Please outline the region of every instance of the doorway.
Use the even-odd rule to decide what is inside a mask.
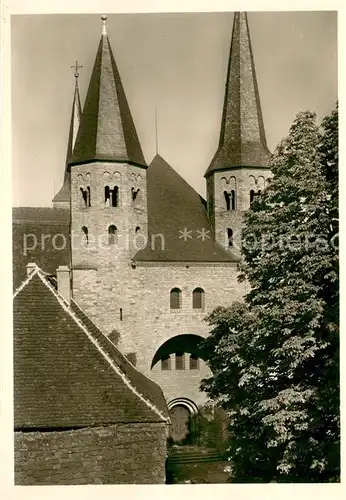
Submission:
[[[172,407],[169,411],[172,425],[171,424],[170,436],[174,443],[182,443],[188,437],[189,431],[189,422],[190,412],[186,406],[178,404]]]

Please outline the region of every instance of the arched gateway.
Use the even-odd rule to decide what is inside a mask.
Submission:
[[[172,424],[170,431],[170,436],[172,440],[176,443],[181,443],[188,437],[189,431],[189,420],[191,415],[198,413],[198,408],[193,401],[186,398],[177,398],[168,403],[168,407]]]

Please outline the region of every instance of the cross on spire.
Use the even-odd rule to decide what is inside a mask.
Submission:
[[[74,75],[76,79],[77,78],[79,77],[79,72],[77,71],[81,68],[83,68],[83,66],[78,64],[78,61],[76,60],[75,64],[70,66],[73,69],[75,69]]]

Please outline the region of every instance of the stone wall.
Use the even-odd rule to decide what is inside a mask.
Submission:
[[[169,375],[157,369],[151,372],[151,365],[154,355],[161,345],[169,339],[178,335],[193,334],[205,338],[209,333],[210,327],[203,319],[219,305],[228,306],[234,301],[242,300],[246,287],[237,281],[237,264],[181,264],[175,263],[154,265],[137,263],[135,270],[129,266],[117,266],[113,268],[99,268],[95,270],[77,270],[73,272],[73,280],[74,298],[78,303],[107,335],[115,329],[120,333],[119,349],[125,353],[136,352],[137,368],[155,380],[162,388],[168,401],[177,397],[193,396],[193,401],[205,402],[205,397],[198,392],[199,381],[202,377],[209,376],[209,371],[206,366],[195,372],[187,369],[182,374],[171,371]],[[199,286],[204,290],[204,310],[192,309],[192,291]],[[170,310],[170,290],[176,287],[182,290],[182,307],[178,310]],[[119,315],[122,309],[122,321]]]
[[[139,424],[119,424],[111,426],[80,429],[55,432],[15,432],[15,485],[65,485],[88,484],[165,484],[166,437],[166,424]]]

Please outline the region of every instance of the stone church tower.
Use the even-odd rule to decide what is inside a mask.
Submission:
[[[72,249],[72,266],[100,267],[113,265],[117,262],[129,260],[134,251],[133,244],[138,233],[147,234],[146,164],[138,137],[106,31],[106,20],[104,16],[102,34],[93,68],[79,129],[69,166],[71,173],[71,229],[73,238],[76,244]],[[117,246],[117,251],[113,251],[112,243]]]
[[[63,183],[61,188],[53,199],[53,207],[56,208],[70,209],[70,186],[71,180],[70,175],[69,162],[71,159],[77,135],[79,129],[82,110],[81,111],[81,106],[78,82],[79,73],[78,72],[79,66],[76,62],[76,70],[74,74],[75,78],[75,86],[71,117],[68,140],[68,143],[66,157],[66,162]]]
[[[228,66],[219,144],[218,148],[205,175],[207,184],[208,213],[213,226],[215,237],[219,243],[236,251],[240,248],[241,240],[242,215],[249,207],[254,197],[259,191],[263,190],[270,174],[269,163],[270,152],[267,147],[257,82],[247,16],[245,12],[236,12],[234,16],[233,31]]]
[[[164,392],[173,420],[173,438],[180,442],[186,433],[188,416],[206,402],[206,395],[199,390],[201,379],[212,375],[199,342],[209,335],[209,326],[203,319],[218,306],[228,306],[234,301],[242,300],[245,291],[244,284],[238,284],[237,272],[242,215],[270,177],[269,160],[246,13],[235,13],[225,92],[219,146],[205,175],[207,184],[207,202],[158,154],[147,166],[106,30],[106,19],[103,15],[103,28],[81,117],[77,81],[70,130],[67,168],[63,187],[54,200],[55,207],[70,194],[71,220],[71,265],[73,298],[101,330],[109,336],[138,369],[158,383]]]

